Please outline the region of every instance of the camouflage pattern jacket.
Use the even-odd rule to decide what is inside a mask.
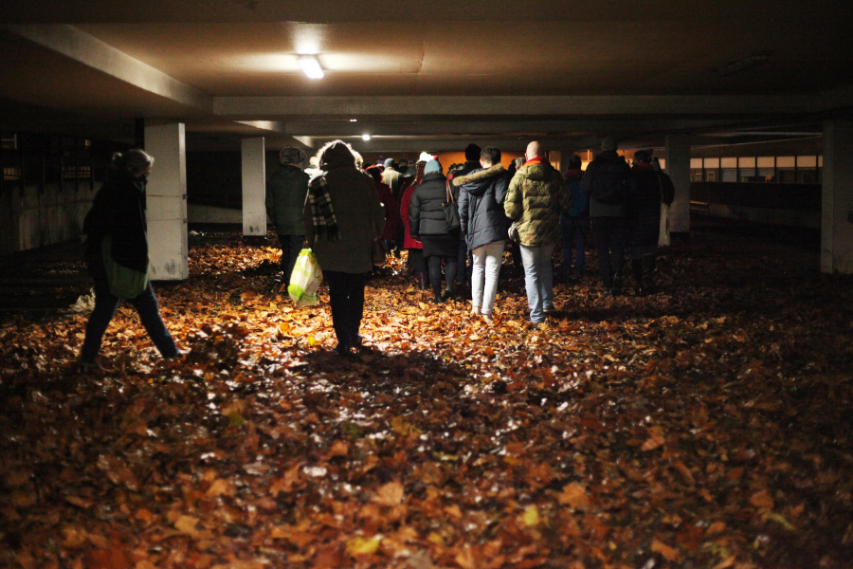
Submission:
[[[536,247],[557,243],[561,237],[559,217],[560,212],[569,209],[572,203],[572,198],[564,183],[563,176],[547,162],[538,162],[534,159],[521,167],[512,178],[504,205],[506,215],[518,224],[521,246]]]

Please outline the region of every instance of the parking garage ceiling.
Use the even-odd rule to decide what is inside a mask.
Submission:
[[[112,2],[91,0],[31,1],[4,5],[1,23],[0,109],[3,129],[84,129],[116,139],[131,140],[133,119],[144,118],[150,123],[178,120],[186,122],[190,147],[234,143],[247,136],[266,136],[271,147],[294,143],[317,145],[336,137],[356,141],[363,151],[458,150],[472,140],[518,150],[533,136],[560,148],[586,148],[607,134],[641,145],[660,143],[667,132],[688,132],[695,135],[748,132],[753,137],[765,127],[777,132],[810,132],[826,117],[853,109],[853,45],[850,2],[723,2],[712,0],[561,2],[443,1],[303,2],[255,0]],[[312,80],[303,75],[299,59],[313,55],[324,69],[324,79]]]

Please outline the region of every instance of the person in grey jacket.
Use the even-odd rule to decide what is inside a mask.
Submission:
[[[628,188],[628,196],[632,193],[631,188],[636,186],[629,166],[623,157],[617,154],[617,142],[611,138],[605,138],[602,142],[602,151],[588,166],[581,181],[581,191],[590,195],[589,212],[591,227],[596,243],[600,273],[605,296],[617,295],[621,293],[625,243],[627,227],[627,199],[620,203],[603,203],[596,199],[593,188],[596,184],[609,185],[619,180],[626,180]]]
[[[489,146],[481,151],[479,161],[482,168],[473,171],[466,175],[454,177],[453,182],[454,186],[460,187],[459,198],[459,212],[462,232],[465,236],[468,249],[473,253],[472,292],[472,314],[481,314],[486,321],[490,321],[495,301],[499,273],[507,236],[509,221],[505,215],[503,202],[505,200],[511,176],[501,165],[501,153],[499,149]]]
[[[326,219],[321,221],[317,211],[312,211],[311,200],[306,204],[304,222],[307,242],[313,250],[328,285],[333,324],[338,340],[337,353],[346,356],[352,348],[361,348],[364,339],[358,333],[363,315],[366,274],[373,269],[372,242],[382,234],[385,222],[384,210],[372,176],[356,168],[355,157],[349,145],[337,139],[323,147],[316,156],[319,169],[309,183],[309,192],[314,192],[316,187],[323,187],[332,206],[326,210]],[[324,220],[324,226],[314,226]]]
[[[453,284],[458,267],[457,256],[459,239],[459,230],[450,228],[446,220],[444,206],[447,201],[447,181],[440,162],[434,159],[428,162],[425,167],[423,180],[414,190],[409,207],[410,236],[423,243],[423,255],[427,266],[430,283],[434,294],[433,302],[437,304],[443,303],[445,299],[455,299]],[[444,262],[446,282],[445,297],[441,297],[441,271],[442,261]],[[453,199],[458,201],[458,192],[454,192]]]
[[[266,209],[268,215],[275,225],[282,251],[280,267],[286,278],[290,277],[305,238],[303,219],[303,210],[308,189],[309,176],[302,169],[307,163],[307,155],[302,149],[288,146],[282,149],[279,154],[281,168],[268,178],[266,188]]]

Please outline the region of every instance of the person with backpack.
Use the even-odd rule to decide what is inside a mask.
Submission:
[[[571,209],[561,212],[560,221],[562,240],[562,272],[564,276],[576,280],[580,279],[584,268],[586,240],[590,225],[589,214],[589,195],[580,191],[580,182],[583,176],[581,157],[575,154],[571,156],[568,162],[568,168],[564,176],[568,189],[572,197],[572,204]],[[572,268],[572,253],[574,249],[574,265]]]
[[[629,166],[623,157],[618,154],[616,140],[608,137],[603,140],[601,146],[602,151],[589,165],[580,182],[580,190],[590,196],[589,213],[591,227],[596,243],[600,273],[605,296],[613,296],[621,294],[628,202],[636,185]]]

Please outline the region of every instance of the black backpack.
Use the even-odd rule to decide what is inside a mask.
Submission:
[[[624,162],[621,162],[616,165],[599,169],[592,178],[591,183],[591,193],[593,198],[600,203],[608,205],[617,205],[625,203],[629,197],[631,189],[630,170]]]

